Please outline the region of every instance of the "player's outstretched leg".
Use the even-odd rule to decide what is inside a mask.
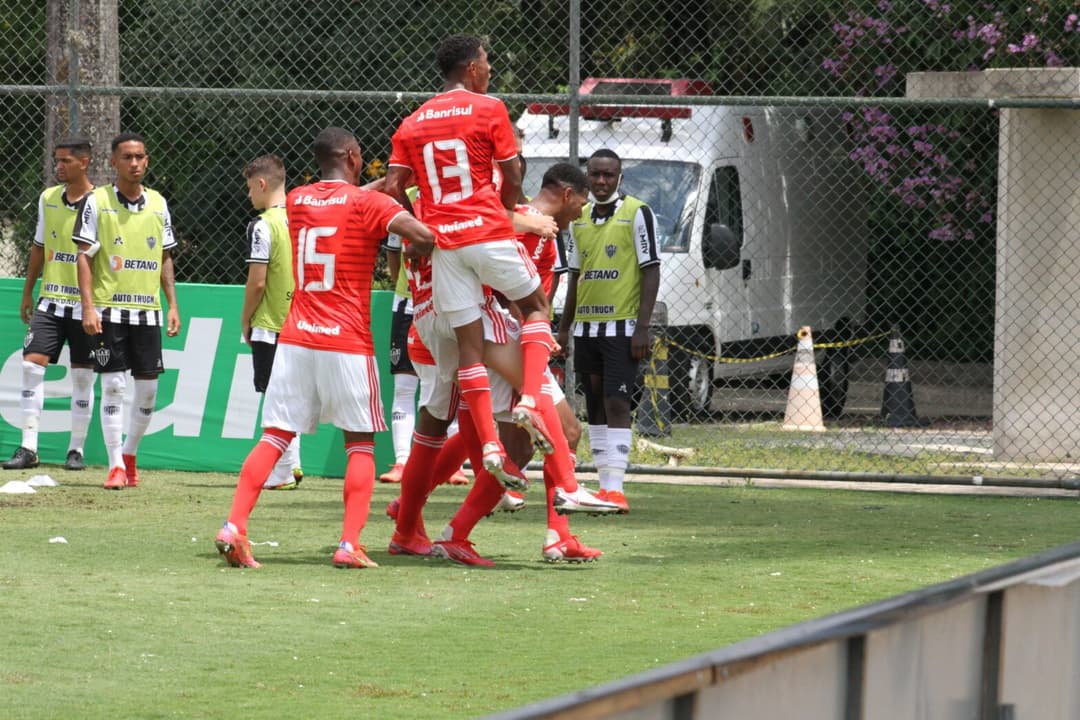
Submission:
[[[265,428],[260,440],[251,451],[242,466],[228,519],[215,538],[215,544],[219,552],[231,566],[257,568],[261,565],[253,557],[247,535],[247,523],[261,493],[265,479],[288,445],[295,433],[275,428]]]

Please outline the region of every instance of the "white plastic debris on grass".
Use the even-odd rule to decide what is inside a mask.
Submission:
[[[29,483],[22,481],[10,481],[1,486],[0,487],[0,493],[7,494],[32,494],[37,492]]]
[[[50,476],[42,474],[44,475],[36,475],[30,478],[27,482],[27,484],[33,487],[55,487],[60,486],[58,482]]]
[[[48,542],[52,544],[68,544],[68,541],[62,536],[57,536],[49,539]]]

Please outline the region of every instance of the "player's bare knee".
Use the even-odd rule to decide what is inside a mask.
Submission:
[[[567,402],[564,399],[557,407],[563,431],[569,446],[572,451],[576,451],[582,432],[580,423]]]

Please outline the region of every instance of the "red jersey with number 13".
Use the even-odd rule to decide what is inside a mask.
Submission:
[[[294,256],[295,293],[278,342],[319,349],[356,354],[374,354],[371,332],[370,304],[371,282],[377,253],[391,221],[404,210],[395,200],[382,193],[364,190],[343,181],[322,181],[292,189],[287,195],[286,208]]]
[[[503,206],[494,181],[494,163],[510,160],[517,155],[513,130],[505,104],[496,98],[456,88],[435,96],[402,122],[392,139],[393,146],[389,164],[410,168],[425,203],[423,221],[436,231],[436,242],[440,248],[449,249],[495,240],[507,240],[515,237],[508,210]]]

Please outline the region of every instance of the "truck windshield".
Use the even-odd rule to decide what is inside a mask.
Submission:
[[[622,191],[647,203],[656,217],[657,243],[661,252],[685,253],[689,251],[691,227],[700,175],[700,166],[694,163],[668,161],[624,159],[622,163],[623,173]],[[523,184],[524,193],[531,196],[538,192],[543,174],[558,159],[527,157],[527,172]]]

